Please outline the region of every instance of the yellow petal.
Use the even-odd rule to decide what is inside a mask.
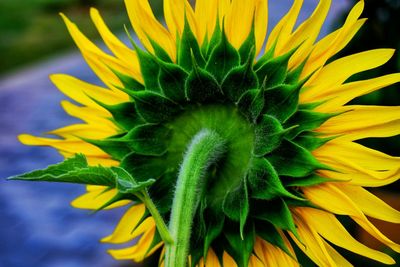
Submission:
[[[146,208],[144,204],[140,204],[132,206],[128,209],[120,220],[117,226],[112,234],[106,237],[101,240],[103,242],[112,243],[116,244],[128,242],[140,235],[154,226],[154,221],[149,218],[144,221],[140,223],[145,213]]]
[[[330,247],[329,243],[324,240],[322,240],[323,243],[326,248],[327,251],[330,256],[336,264],[339,267],[353,267],[353,265],[347,260],[331,246]]]
[[[255,10],[255,0],[245,0],[247,1],[239,0],[232,0],[230,7],[226,15],[225,20],[225,32],[230,43],[238,50],[249,35],[251,28],[253,24],[253,18]]]
[[[50,76],[51,81],[56,85],[59,90],[72,99],[76,101],[81,104],[95,108],[103,110],[98,104],[94,102],[91,98],[98,100],[103,103],[109,105],[115,105],[120,103],[129,101],[129,97],[125,94],[122,98],[120,94],[119,94],[107,89],[91,84],[85,82],[69,75],[61,74],[55,74]]]
[[[207,254],[206,261],[206,263],[204,263],[204,257],[203,259],[202,257],[197,266],[200,267],[219,267],[221,266],[219,262],[218,258],[213,250],[210,248]]]
[[[279,266],[292,267],[296,267],[300,266],[299,263],[292,258],[279,248],[257,237],[254,248],[254,252],[263,265],[260,266]],[[290,244],[285,237],[285,242],[291,252],[295,256],[294,252]]]
[[[122,84],[116,76],[110,69],[110,67],[122,73],[134,75],[131,70],[128,66],[124,66],[124,64],[115,58],[105,53],[101,50],[95,45],[84,35],[82,33],[75,24],[70,21],[67,17],[62,14],[61,15],[71,35],[79,49],[80,49],[83,56],[91,68],[96,74],[108,87],[112,89],[116,86],[121,86]]]
[[[367,137],[389,137],[400,133],[400,126],[397,130],[387,126],[391,124],[397,126],[400,119],[400,107],[370,106],[346,106],[336,111],[344,113],[330,119],[321,126],[317,131],[325,134],[342,135],[337,139],[346,140],[355,140]],[[375,131],[380,128],[380,132]]]
[[[226,252],[224,250],[223,257],[223,266],[236,267],[237,267],[237,265],[233,258]]]
[[[333,87],[339,86],[340,85],[353,75],[363,71],[369,70],[380,66],[384,64],[394,55],[394,49],[376,49],[355,54],[345,57],[336,60],[327,65],[314,75],[310,79],[305,85],[308,89],[301,93],[303,101],[308,101],[314,94],[328,90]]]
[[[71,204],[74,208],[83,209],[96,210],[100,208],[110,200],[117,194],[117,190],[113,189],[109,190],[100,189],[95,191],[91,191],[82,195],[71,202]],[[125,200],[121,201],[119,201],[105,208],[106,210],[121,207],[131,203],[131,201]]]
[[[395,262],[392,258],[384,253],[372,249],[364,245],[353,238],[336,218],[333,214],[323,211],[315,209],[308,208],[301,209],[301,215],[305,220],[308,225],[317,232],[323,237],[327,240],[336,245],[358,254],[375,260],[387,264],[394,264]]]
[[[296,208],[295,213],[294,219],[297,227],[298,234],[301,239],[301,243],[290,231],[289,234],[292,239],[301,250],[314,262],[319,266],[332,266],[332,267],[336,266],[333,260],[330,256],[326,248],[323,244],[322,239],[316,232],[315,229],[311,228],[305,221],[296,214],[296,211],[300,209]]]
[[[57,149],[58,150],[75,154],[80,153],[87,155],[95,156],[106,155],[104,152],[95,146],[85,142],[81,140],[63,140],[47,138],[37,137],[30,135],[23,134],[18,137],[20,142],[26,145],[35,146],[49,146]]]
[[[113,257],[117,260],[133,260],[137,262],[139,262],[143,261],[145,257],[149,256],[149,253],[147,253],[149,249],[154,238],[155,232],[156,230],[154,226],[153,228],[145,232],[137,244],[131,247],[125,248],[124,249],[110,250],[108,251],[112,257]],[[153,252],[160,247],[164,243],[160,243],[156,245],[156,247],[150,252]]]
[[[315,93],[312,99],[308,100],[312,102],[315,101],[319,101],[327,99],[327,101],[315,109],[316,111],[329,113],[332,112],[336,112],[338,108],[355,98],[364,95],[381,89],[393,84],[400,82],[400,73],[396,73],[367,80],[359,81],[348,83],[335,87],[330,88],[324,92]],[[303,98],[300,102],[304,102]]]
[[[126,6],[131,23],[138,37],[141,42],[149,51],[153,51],[152,45],[148,38],[150,38],[161,46],[168,54],[172,60],[175,60],[176,56],[175,42],[170,34],[164,27],[155,17],[151,8],[147,0],[125,0]]]
[[[371,217],[390,222],[395,223],[400,223],[400,212],[394,209],[377,197],[363,188],[359,186],[353,186],[348,185],[341,187],[341,191],[347,195],[362,211],[365,214]]]
[[[334,140],[327,143],[323,146],[313,151],[313,155],[317,157],[323,157],[330,158],[335,160],[335,157],[343,158],[356,164],[362,167],[367,169],[379,171],[386,170],[395,169],[400,167],[400,157],[393,157],[376,150],[371,149],[359,144],[353,142],[347,141],[342,141]]]
[[[359,1],[353,8],[349,14],[343,26],[343,27],[324,38],[315,45],[304,68],[302,74],[302,78],[307,76],[320,67],[322,67],[327,61],[329,59],[345,47],[348,42],[353,38],[356,33],[360,28],[365,21],[366,20],[358,21],[358,19],[361,15],[364,8],[364,1]]]
[[[264,267],[265,265],[253,254],[252,254],[249,261],[249,267]]]
[[[289,62],[289,68],[293,68],[305,61],[311,51],[315,41],[317,38],[328,13],[331,5],[331,0],[320,0],[318,5],[311,16],[304,22],[298,27],[289,40],[285,48],[282,53],[288,52],[292,49],[297,47],[301,45],[295,53],[291,58]]]
[[[384,235],[366,218],[364,214],[351,199],[344,194],[338,187],[332,184],[323,184],[323,185],[307,188],[303,188],[304,193],[307,198],[308,199],[318,206],[336,214],[345,215],[351,216],[352,219],[374,237],[381,242],[391,248],[396,252],[400,252],[400,246],[389,239]]]
[[[218,0],[197,0],[195,8],[195,16],[198,23],[198,29],[199,43],[201,44],[206,36],[210,39],[213,34],[216,24],[217,20],[218,4]]]
[[[109,29],[102,18],[98,10],[94,8],[91,8],[90,11],[91,18],[100,34],[102,38],[108,47],[120,60],[124,62],[126,66],[130,66],[131,69],[134,74],[133,77],[138,81],[142,82],[142,77],[140,73],[140,67],[138,59],[136,54],[133,50],[129,48],[116,37]]]
[[[275,54],[276,56],[281,55],[282,50],[290,38],[294,27],[303,4],[303,0],[295,0],[291,8],[286,15],[282,18],[269,35],[265,51],[268,51],[276,43]]]
[[[61,104],[66,113],[73,117],[74,117],[78,118],[91,125],[105,126],[110,129],[116,129],[116,127],[112,121],[110,120],[111,116],[111,114],[107,111],[89,107],[80,107],[75,105],[68,101],[62,101]]]
[[[111,129],[108,127],[94,126],[86,124],[74,124],[58,129],[54,130],[48,133],[49,134],[57,135],[63,138],[65,138],[74,139],[74,138],[78,139],[77,137],[93,139],[103,139],[113,135],[116,131],[115,129]]]
[[[254,20],[255,26],[255,32],[256,50],[256,54],[259,54],[265,41],[268,28],[268,0],[256,0],[255,5],[255,12],[254,16],[255,16]]]

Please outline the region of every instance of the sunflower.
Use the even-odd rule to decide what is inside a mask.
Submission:
[[[268,5],[266,0],[197,0],[193,9],[187,0],[164,0],[165,28],[154,16],[147,0],[125,0],[132,26],[143,48],[139,47],[131,38],[133,48],[126,46],[109,30],[96,9],[91,10],[91,18],[111,53],[104,52],[82,34],[75,24],[62,15],[69,31],[86,61],[106,86],[100,87],[60,73],[50,78],[60,90],[80,105],[66,101],[61,103],[67,113],[85,122],[52,131],[59,139],[20,135],[23,144],[52,146],[67,158],[63,163],[12,178],[25,180],[78,183],[87,185],[87,192],[71,203],[76,208],[98,210],[129,206],[113,233],[101,241],[109,243],[123,244],[139,238],[134,246],[108,251],[115,259],[141,261],[156,251],[161,251],[160,264],[168,267],[199,266],[301,266],[297,256],[303,253],[318,266],[353,266],[334,247],[339,247],[386,264],[396,264],[389,255],[369,248],[352,237],[338,218],[348,217],[389,248],[400,253],[400,246],[381,233],[366,216],[400,224],[400,214],[364,188],[388,185],[400,179],[400,159],[361,145],[358,141],[370,137],[390,137],[400,134],[400,107],[366,106],[348,104],[352,99],[400,82],[400,74],[396,73],[368,80],[347,82],[352,75],[384,65],[393,56],[393,49],[376,49],[332,60],[349,42],[367,20],[360,18],[365,2],[359,1],[350,12],[343,26],[319,41],[318,36],[331,4],[331,0],[321,0],[309,18],[295,28],[303,0],[295,0],[290,10],[272,30],[267,37]]]

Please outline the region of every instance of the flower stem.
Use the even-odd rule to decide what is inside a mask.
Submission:
[[[191,228],[196,208],[204,187],[202,184],[204,176],[209,166],[217,161],[225,151],[225,141],[215,132],[207,129],[203,129],[194,136],[188,147],[182,164],[178,176],[175,194],[172,206],[171,217],[169,225],[169,230],[174,242],[166,245],[165,263],[165,267],[186,267],[187,263],[191,232]]]
[[[155,222],[158,231],[163,241],[167,244],[173,243],[173,240],[163,219],[154,203],[151,199],[149,195],[147,190],[145,190],[140,198],[152,216]]]

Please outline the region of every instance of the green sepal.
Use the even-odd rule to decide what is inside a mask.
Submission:
[[[198,42],[192,31],[186,16],[185,17],[185,23],[179,46],[178,53],[178,65],[179,65],[186,70],[189,71],[192,69],[192,55],[193,55],[197,63],[200,67],[204,67],[206,63],[201,52]]]
[[[82,140],[99,148],[106,153],[116,160],[120,160],[124,158],[127,154],[131,153],[132,151],[126,142],[120,142],[119,139],[122,136],[120,135],[112,137],[106,139],[98,140],[93,139],[81,138]]]
[[[327,102],[324,100],[325,101],[320,101],[308,103],[303,103],[299,104],[299,110],[313,110],[323,104]]]
[[[322,184],[326,182],[331,182],[335,180],[323,177],[322,177],[316,174],[312,174],[310,175],[305,177],[299,178],[292,178],[286,182],[285,181],[285,186],[291,186],[298,187],[296,186],[303,187],[308,187],[317,185]]]
[[[276,39],[273,44],[269,50],[264,53],[265,54],[258,58],[254,65],[254,69],[257,70],[263,65],[268,62],[272,59],[273,59],[276,47],[277,41]]]
[[[171,136],[171,130],[161,125],[155,124],[148,124],[144,125],[141,125],[134,128],[124,136],[117,141],[125,142],[128,147],[138,154],[150,156],[160,156],[166,153],[168,146],[169,140]]]
[[[257,219],[266,221],[274,225],[276,228],[289,231],[293,233],[294,235],[298,236],[296,228],[291,211],[283,199],[279,198],[267,202],[265,201],[258,201],[255,205],[262,208],[256,210],[252,216]]]
[[[181,110],[180,106],[171,100],[160,94],[154,92],[148,91],[141,91],[133,93],[133,96],[135,101],[135,105],[138,112],[145,121],[149,123],[159,123],[170,119],[174,117]]]
[[[254,149],[253,154],[258,157],[261,157],[273,151],[278,148],[283,139],[286,132],[279,121],[273,117],[268,115],[263,115],[260,120],[260,121],[255,127],[254,145]]]
[[[292,253],[291,252],[284,241],[284,240],[279,232],[275,226],[271,223],[267,221],[255,220],[256,234],[261,238],[274,246],[279,248],[283,251],[288,255],[292,257],[293,257]]]
[[[165,62],[170,63],[174,63],[168,54],[158,43],[148,36],[147,36],[152,46],[154,51],[154,55],[159,59]]]
[[[322,137],[320,134],[316,133],[311,132],[307,133],[304,133],[300,135],[294,139],[294,142],[306,149],[310,151],[312,151],[322,146],[328,142],[337,138],[337,136],[329,137]]]
[[[210,40],[207,45],[206,53],[203,54],[207,56],[206,57],[208,60],[212,51],[213,53],[214,48],[220,43],[222,37],[222,33],[219,21],[219,19],[217,16],[216,21],[216,22],[214,30]]]
[[[117,77],[121,82],[125,89],[136,91],[144,90],[145,89],[144,85],[132,77],[124,74],[112,68],[110,68],[111,70]]]
[[[266,90],[264,94],[265,100],[265,107],[263,113],[273,116],[283,123],[289,118],[297,111],[299,99],[299,94],[302,84],[297,84],[295,85],[280,85],[276,87]]]
[[[248,120],[254,123],[256,123],[264,107],[265,99],[264,101],[263,91],[258,89],[253,89],[245,92],[239,99],[237,103],[238,109],[246,116]]]
[[[160,214],[165,215],[163,216],[169,215],[170,210],[172,205],[172,201],[174,196],[174,192],[175,188],[170,185],[176,184],[176,179],[177,175],[176,172],[168,172],[161,175],[156,181],[148,190],[149,194],[155,203]]]
[[[232,220],[240,222],[240,235],[243,240],[244,229],[247,219],[249,212],[249,199],[246,179],[241,181],[239,186],[233,190],[227,193],[223,201],[223,211],[226,216]]]
[[[254,226],[253,222],[249,222],[244,229],[243,238],[238,234],[238,230],[235,223],[231,222],[229,225],[228,222],[224,228],[224,235],[227,242],[226,246],[226,250],[234,259],[238,266],[243,267],[248,267],[250,257],[252,254],[255,242],[255,235],[256,235]]]
[[[271,154],[266,156],[268,160],[274,167],[280,176],[281,175],[293,177],[304,177],[309,175],[318,169],[325,169],[327,167],[318,162],[310,152],[302,147],[290,141],[284,139],[279,147]]]
[[[236,67],[230,70],[223,80],[221,86],[223,92],[232,102],[236,103],[239,99],[245,92],[249,90],[258,88],[259,84],[257,76],[253,70],[252,66],[253,62],[254,50],[254,46],[250,56],[248,54],[248,59],[246,63],[240,66]]]
[[[161,89],[158,82],[158,80],[154,78],[157,77],[160,68],[158,64],[154,58],[154,56],[142,50],[138,47],[135,44],[135,50],[138,57],[139,62],[142,76],[145,84],[146,90],[152,91],[155,92],[159,92],[162,90]]]
[[[130,194],[124,194],[117,192],[117,194],[115,195],[101,206],[92,212],[92,214],[94,214],[100,211],[105,209],[110,206],[120,201],[124,200],[128,200],[137,202],[141,201],[137,198],[137,196]],[[111,188],[106,188],[102,193],[108,192]]]
[[[204,237],[203,254],[204,259],[206,259],[207,254],[211,245],[222,232],[224,227],[225,217],[222,212],[218,213],[215,212],[211,209],[206,209],[205,212],[205,216],[204,216],[207,220],[205,221],[206,225],[206,232]]]
[[[116,186],[118,191],[123,194],[134,194],[139,192],[143,190],[153,184],[156,180],[151,178],[145,181],[138,181],[134,179],[132,175],[122,168],[120,167],[111,167],[111,170],[117,175]]]
[[[113,105],[108,105],[101,102],[97,100],[93,99],[95,102],[101,106],[106,109],[112,114],[114,123],[121,128],[128,131],[137,125],[143,124],[145,122],[144,121],[137,111],[134,103],[132,102],[127,102],[119,104]]]
[[[222,32],[220,41],[216,47],[212,51],[206,65],[206,70],[211,73],[215,77],[218,82],[221,82],[229,71],[235,67],[239,66],[240,58],[239,54],[235,48],[231,45],[227,39],[225,32]]]
[[[176,102],[181,103],[185,101],[185,85],[184,81],[188,78],[188,73],[182,68],[178,65],[164,62],[162,61],[158,61],[160,66],[160,70],[158,78],[160,86],[164,95],[170,99]]]
[[[162,157],[158,157],[139,155],[133,152],[122,159],[120,167],[124,169],[133,176],[136,180],[141,182],[146,181],[150,178],[155,179],[160,177],[167,171],[166,169],[168,166],[164,158]]]
[[[277,197],[286,197],[290,198],[299,199],[299,198],[286,190],[282,183],[278,174],[275,170],[273,166],[264,158],[253,158],[249,167],[249,170],[247,174],[250,190],[250,194],[251,198],[256,199],[269,200],[273,199]]]
[[[288,63],[290,59],[294,52],[295,51],[291,51],[283,55],[272,59],[263,64],[260,68],[255,71],[260,81],[265,81],[265,88],[272,88],[279,85],[283,84],[287,76],[288,68]]]
[[[82,184],[97,185],[115,187],[116,176],[110,169],[100,166],[93,167],[88,165],[87,161],[84,155],[78,154],[73,157],[66,160],[60,163],[52,165],[42,170],[38,170],[8,178],[8,180],[40,181],[69,183]]]
[[[190,101],[199,103],[211,101],[220,99],[221,93],[221,89],[217,81],[210,73],[203,69],[199,68],[196,62],[193,62],[193,69],[185,83],[186,98]]]
[[[307,60],[304,60],[300,65],[293,70],[290,70],[287,74],[287,76],[285,82],[287,84],[294,84],[300,81],[301,74],[307,62]]]
[[[298,110],[294,115],[285,122],[284,127],[288,127],[296,125],[296,127],[289,131],[286,137],[289,139],[293,139],[301,133],[308,131],[314,130],[320,126],[329,119],[337,115],[338,114],[331,114],[316,112],[305,110]]]
[[[249,55],[252,55],[250,60],[251,62],[252,67],[253,66],[255,53],[255,48],[254,48],[256,43],[255,36],[255,29],[254,20],[253,22],[250,33],[239,49],[238,53],[239,52],[241,64],[243,64],[247,61],[249,61]]]

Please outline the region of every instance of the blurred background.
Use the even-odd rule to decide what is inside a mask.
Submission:
[[[100,83],[79,55],[58,13],[63,12],[71,19],[93,40],[99,40],[99,36],[89,17],[89,7],[97,7],[112,30],[124,40],[127,39],[123,29],[124,24],[129,25],[123,0],[0,0],[0,7],[0,241],[0,267],[121,267],[136,266],[131,262],[116,262],[105,252],[111,246],[99,243],[99,239],[111,233],[125,210],[119,209],[99,213],[93,215],[86,211],[73,209],[68,203],[84,192],[83,186],[19,182],[5,182],[5,177],[44,167],[62,160],[57,152],[49,148],[23,146],[17,140],[17,135],[23,133],[41,135],[50,130],[77,122],[61,109],[59,102],[66,98],[47,80],[50,73],[65,73],[93,83]],[[400,0],[366,0],[366,8],[363,16],[369,18],[367,24],[348,47],[339,56],[345,55],[369,49],[387,47],[400,48]],[[323,36],[343,23],[345,15],[356,0],[335,0],[328,18],[321,34]],[[394,86],[358,99],[353,102],[384,105],[400,105],[400,93],[398,87]],[[362,142],[392,155],[400,156],[400,137],[385,139],[369,139]],[[358,75],[350,79],[374,77],[384,74],[400,71],[400,56],[397,52],[395,57],[384,67]],[[291,6],[292,0],[270,1],[270,25],[274,25]],[[396,185],[374,192],[400,210],[399,192],[400,185]],[[356,236],[373,247],[382,248],[372,238],[352,225],[344,219]],[[400,227],[384,224],[380,227],[400,243]],[[304,7],[300,17],[300,21],[307,17],[316,5],[317,0],[305,0]],[[376,263],[367,262],[348,252],[347,257],[357,266],[381,266]],[[162,0],[150,1],[156,15],[162,19]],[[142,266],[156,266],[155,262],[150,260]],[[304,266],[314,266],[310,262]],[[389,252],[400,260],[399,256]]]

